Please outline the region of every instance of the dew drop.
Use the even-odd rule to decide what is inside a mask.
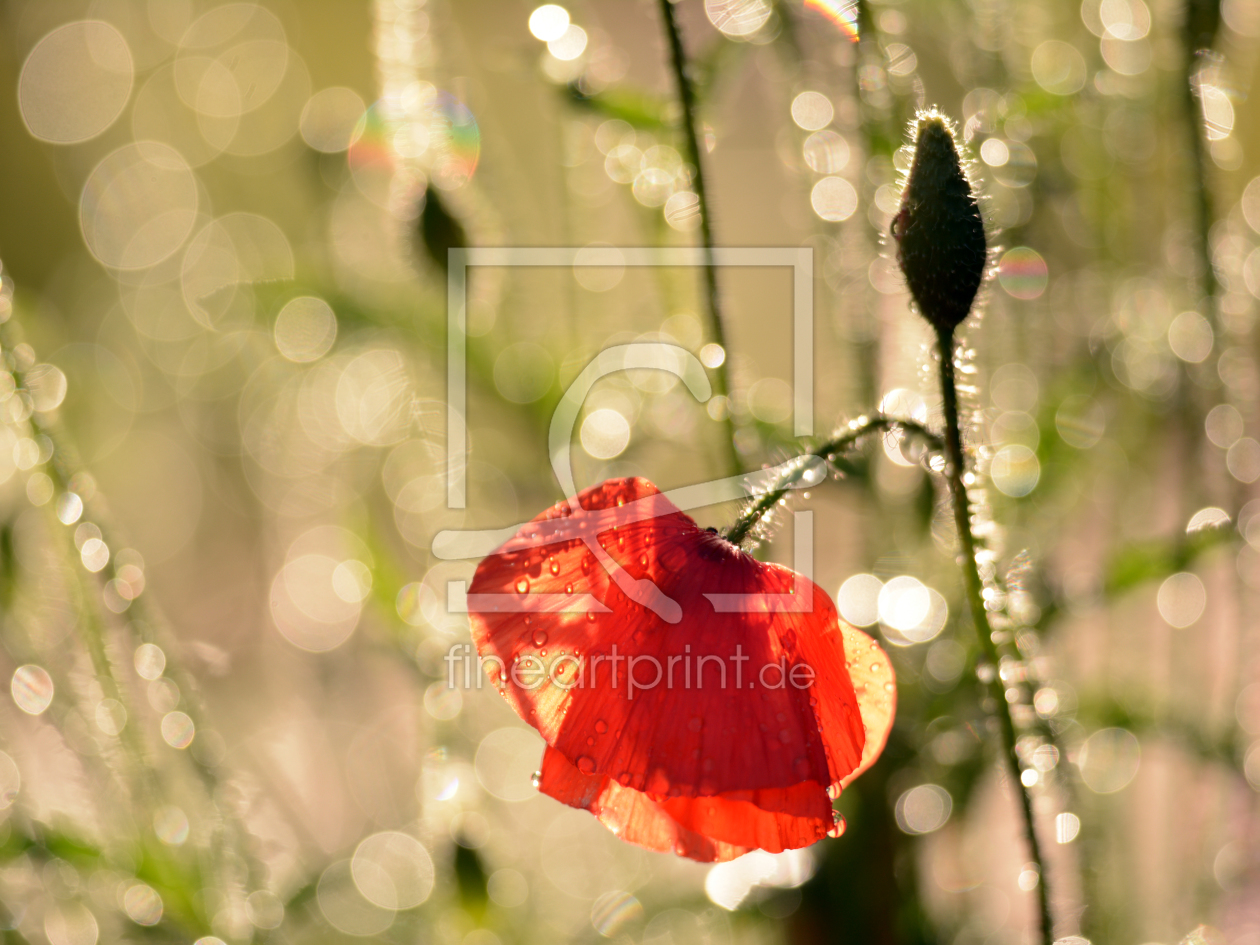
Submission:
[[[591,566],[592,556],[588,554],[583,556],[580,563],[580,567],[583,574],[589,574]]]
[[[842,789],[839,783],[828,785],[827,792],[828,797],[832,800],[838,799],[841,795]]]
[[[580,771],[586,774],[590,774],[594,772],[595,766],[593,759],[585,755],[580,755],[576,760],[576,764]]]
[[[833,811],[833,823],[831,827],[827,832],[827,836],[834,838],[841,836],[844,832],[847,825],[844,817],[838,811]]]
[[[552,575],[558,575],[560,571],[560,565],[554,556],[549,559],[549,570]]]
[[[648,563],[648,559],[646,554],[642,554],[639,559],[639,564],[646,567]]]
[[[875,663],[870,664],[870,668],[871,672],[877,672],[881,669],[881,664],[877,662],[873,662]]]
[[[571,596],[574,592],[574,587],[572,583],[565,585],[565,593]]]
[[[541,780],[541,771],[539,770],[534,772],[531,776],[531,782],[534,787],[537,788],[540,786]]]
[[[535,646],[542,647],[547,643],[548,635],[546,631],[541,629],[534,631],[532,637],[532,641]]]
[[[594,736],[588,736],[586,742],[589,746],[593,746],[595,742]]]
[[[523,594],[527,592],[529,588],[529,582],[527,578],[523,577],[516,582],[516,588],[517,592]]]
[[[605,734],[608,730],[608,725],[606,721],[602,719],[598,719],[594,725],[594,730],[599,734]]]
[[[594,611],[588,611],[586,614],[586,618],[588,622],[594,623],[596,618]]]

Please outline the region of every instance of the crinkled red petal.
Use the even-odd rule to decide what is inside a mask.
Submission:
[[[554,748],[546,748],[538,786],[542,792],[573,807],[588,810],[621,838],[653,850],[671,852],[704,862],[729,860],[758,848],[773,852],[804,847],[824,837],[834,821],[830,803],[823,788],[810,781],[789,788],[744,792],[701,798],[661,798],[625,787],[607,776],[582,773]]]
[[[612,480],[578,495],[582,512],[574,516],[563,502],[544,513],[480,565],[469,591],[473,638],[482,656],[500,659],[503,673],[491,662],[488,672],[517,712],[584,775],[606,775],[625,787],[658,797],[710,798],[731,792],[789,789],[804,782],[837,784],[861,764],[866,734],[846,662],[844,638],[833,603],[823,591],[786,568],[760,562],[695,524],[642,479]],[[682,618],[673,623],[626,595],[580,539],[546,543],[558,530],[574,527],[574,520],[598,534],[600,547],[634,580],[648,578],[679,610]],[[534,595],[547,593],[548,609],[524,614],[474,604],[479,595]],[[706,594],[756,594],[762,608],[749,613],[718,613]],[[612,526],[614,511],[644,499],[651,506],[651,518]],[[555,602],[590,595],[606,613],[557,612]],[[791,612],[766,594],[787,602],[800,587],[813,598],[805,612]],[[515,668],[534,660],[546,673],[512,675]],[[813,669],[813,684],[799,688],[782,677],[806,679],[802,665]],[[642,689],[627,686],[627,671],[633,669]]]

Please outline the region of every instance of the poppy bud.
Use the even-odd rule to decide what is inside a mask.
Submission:
[[[898,245],[898,261],[920,313],[940,332],[951,333],[968,315],[984,274],[987,253],[983,222],[970,182],[963,169],[953,132],[945,117],[933,110],[919,115],[914,157],[904,190],[901,208],[892,221],[891,232]]]

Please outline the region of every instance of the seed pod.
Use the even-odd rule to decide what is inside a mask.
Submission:
[[[967,316],[983,278],[987,256],[984,226],[971,184],[963,170],[952,128],[945,117],[934,110],[918,116],[915,153],[899,211],[892,221],[891,232],[898,245],[898,261],[920,313],[940,332],[951,333]]]

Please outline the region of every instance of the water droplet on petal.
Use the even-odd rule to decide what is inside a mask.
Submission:
[[[560,571],[560,565],[556,558],[552,557],[549,560],[549,570],[552,575],[558,575]]]
[[[833,823],[831,827],[827,832],[827,836],[834,838],[841,836],[845,831],[847,824],[844,817],[837,811],[833,811]]]
[[[598,719],[594,725],[594,729],[597,733],[602,734],[608,732],[608,725],[606,721],[602,719]]]
[[[565,586],[565,593],[570,595],[574,593],[574,585],[570,583]]]
[[[585,774],[592,774],[595,769],[595,763],[591,757],[584,755],[580,755],[576,760],[577,767]]]
[[[547,643],[548,635],[546,631],[539,629],[534,632],[532,636],[532,641],[535,646],[542,647]]]
[[[541,780],[541,771],[539,770],[534,772],[531,776],[531,782],[534,787],[537,788],[540,786]]]
[[[516,588],[517,592],[523,594],[527,592],[529,588],[529,582],[527,578],[523,577],[516,582]]]
[[[595,612],[589,610],[586,614],[586,618],[588,622],[594,623],[596,618]]]
[[[836,784],[829,785],[827,789],[827,795],[832,800],[838,799],[841,795],[842,789],[840,783],[834,783]]]

